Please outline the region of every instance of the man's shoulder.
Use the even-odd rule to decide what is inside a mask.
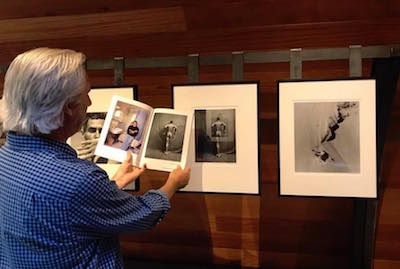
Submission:
[[[2,163],[0,170],[3,176],[2,178],[4,186],[8,186],[13,189],[24,190],[39,194],[44,197],[55,199],[69,199],[84,182],[93,182],[99,177],[107,177],[104,171],[94,164],[88,161],[79,159],[71,153],[55,150],[13,150],[3,146],[0,150],[0,159]]]
[[[38,154],[38,160],[42,164],[42,169],[41,181],[46,181],[46,185],[42,186],[52,191],[51,195],[59,197],[61,196],[67,199],[75,193],[77,188],[83,185],[86,185],[94,180],[92,175],[96,173],[101,174],[105,173],[100,167],[89,161],[80,159],[76,157],[58,153],[53,155],[45,154]]]

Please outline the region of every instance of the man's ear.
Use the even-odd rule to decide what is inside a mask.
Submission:
[[[77,104],[75,104],[71,102],[67,103],[66,103],[63,108],[64,113],[69,116],[72,116],[73,115],[73,111],[76,105]]]

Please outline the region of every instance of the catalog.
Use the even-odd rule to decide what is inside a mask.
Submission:
[[[179,165],[184,169],[186,162],[192,122],[192,112],[181,111],[165,108],[154,108],[141,102],[117,96],[113,96],[95,152],[98,156],[121,162],[125,160],[127,151],[132,152],[133,160],[133,165],[142,167],[145,163],[148,169],[166,171],[170,172]]]

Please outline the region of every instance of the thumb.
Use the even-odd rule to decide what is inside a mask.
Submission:
[[[132,164],[132,153],[129,151],[127,151],[127,154],[125,159],[124,162],[128,164]]]
[[[182,169],[180,165],[176,165],[178,166],[174,169],[178,171],[182,170]]]

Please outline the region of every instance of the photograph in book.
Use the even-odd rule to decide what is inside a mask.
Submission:
[[[127,151],[132,152],[132,160],[134,165],[138,165],[140,156],[142,152],[142,146],[146,138],[148,124],[152,114],[153,109],[149,106],[141,102],[124,98],[117,96],[113,96],[106,117],[103,129],[95,151],[96,155],[111,159],[115,161],[121,162],[125,160]]]
[[[294,113],[295,157],[295,172],[301,172],[360,173],[360,137],[359,102],[353,101],[345,101],[343,102],[298,102],[294,103]]]
[[[135,154],[139,153],[143,140],[143,132],[147,121],[149,116],[149,112],[142,108],[133,105],[118,101],[112,114],[111,122],[110,123],[104,145],[108,146],[125,151],[130,151]]]
[[[196,154],[195,158],[196,162],[225,162],[229,163],[236,162],[236,141],[235,118],[235,109],[195,109],[195,154]]]
[[[152,124],[146,151],[146,158],[160,159],[164,160],[179,161],[181,160],[182,151],[186,122],[187,118],[185,115],[181,115],[162,113],[155,113]]]
[[[141,167],[146,164],[147,168],[157,170],[166,171],[170,172],[178,166],[185,167],[187,154],[187,150],[190,137],[192,115],[192,111],[178,111],[167,108],[153,108],[141,102],[114,96],[110,105],[95,153],[100,156],[116,161],[123,161],[126,157],[127,150],[132,153],[132,164]]]

